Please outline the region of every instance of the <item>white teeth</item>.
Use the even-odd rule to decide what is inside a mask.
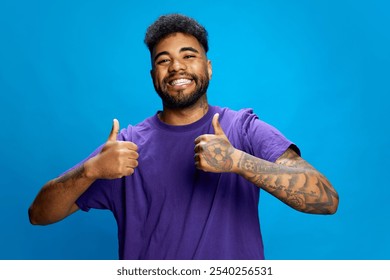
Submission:
[[[171,82],[169,83],[174,86],[175,85],[183,85],[191,83],[191,80],[187,79],[176,79],[178,80],[174,80]]]

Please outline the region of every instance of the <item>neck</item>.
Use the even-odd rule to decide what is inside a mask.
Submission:
[[[209,107],[207,100],[206,95],[204,95],[193,105],[189,107],[185,108],[168,108],[164,106],[162,112],[158,116],[161,121],[167,124],[172,125],[187,125],[195,122],[202,118],[208,111]]]

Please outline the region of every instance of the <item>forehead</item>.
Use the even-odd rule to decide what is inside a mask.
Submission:
[[[183,33],[173,33],[162,39],[157,43],[153,51],[153,55],[154,55],[161,52],[176,52],[180,51],[181,48],[186,47],[191,47],[203,53],[204,51],[203,47],[195,37],[191,35]]]

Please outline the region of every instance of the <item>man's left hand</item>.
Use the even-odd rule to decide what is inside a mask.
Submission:
[[[217,173],[226,172],[233,172],[233,156],[235,149],[231,144],[228,139],[220,125],[219,120],[219,115],[218,113],[213,116],[212,123],[215,134],[205,134],[200,136],[195,139],[195,149],[194,147],[195,155],[194,157],[195,161],[195,166],[199,169],[208,172],[213,172]]]

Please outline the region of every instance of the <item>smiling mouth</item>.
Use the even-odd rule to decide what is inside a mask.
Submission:
[[[179,79],[176,79],[169,82],[169,85],[174,86],[181,86],[190,84],[193,80],[192,79],[188,79],[183,78]]]

